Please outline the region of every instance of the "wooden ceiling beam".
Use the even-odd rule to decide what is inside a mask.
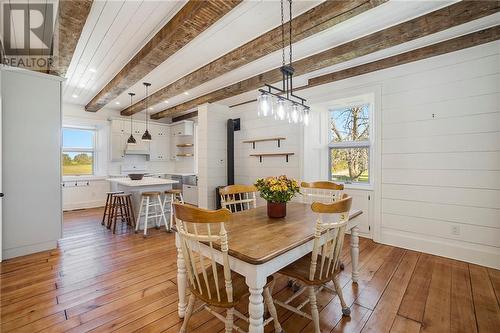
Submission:
[[[68,69],[81,34],[92,6],[92,0],[81,0],[77,1],[59,1],[58,12],[57,19],[54,32],[53,43],[54,56],[52,61],[48,70],[50,74],[61,76],[65,76]]]
[[[121,70],[85,107],[86,111],[95,112],[103,107],[140,80],[158,66],[204,31],[211,26],[239,4],[242,0],[190,0],[125,66]]]
[[[495,1],[462,1],[416,18],[329,49],[320,53],[295,61],[294,65],[296,77],[301,75],[350,60],[378,51],[420,38],[499,12],[499,3]],[[190,110],[204,103],[212,103],[262,87],[266,83],[272,83],[281,81],[281,70],[277,68],[212,92],[151,115],[152,120],[170,116]]]
[[[357,66],[309,79],[307,85],[302,87],[298,90],[306,89],[325,84],[389,68],[429,58],[491,42],[495,41],[500,39],[500,26],[496,26],[491,28],[486,29],[458,37],[431,45],[365,64]]]
[[[153,105],[173,97],[238,68],[271,53],[281,49],[281,27],[279,26],[274,29],[263,34],[258,37],[170,84],[160,89],[150,96],[148,104]],[[383,3],[388,0],[355,0],[351,1],[326,1],[298,16],[292,20],[293,34],[292,42],[295,43],[334,26]],[[128,116],[144,110],[146,106],[145,98],[121,111],[121,115]]]

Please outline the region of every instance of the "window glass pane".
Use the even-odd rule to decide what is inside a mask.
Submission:
[[[369,104],[364,104],[360,105],[357,105],[336,109],[330,111],[330,140],[333,142],[360,141],[364,141],[369,140]]]
[[[346,182],[369,183],[369,148],[330,148],[330,159],[331,163],[330,168],[330,175],[331,181],[338,182]]]
[[[92,149],[94,146],[94,131],[90,130],[77,129],[73,128],[63,128],[63,148],[85,148]]]
[[[92,152],[66,152],[68,151],[62,153],[62,168],[64,176],[71,175],[93,175],[93,161],[94,157]]]

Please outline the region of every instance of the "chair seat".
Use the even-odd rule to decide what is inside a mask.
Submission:
[[[316,272],[314,281],[309,279],[310,274],[310,270],[312,259],[312,253],[310,253],[305,256],[299,259],[280,270],[278,273],[292,278],[297,279],[304,283],[308,285],[321,285],[328,282],[332,280],[334,276],[340,272],[338,266],[333,275],[330,274],[327,278],[325,272],[327,268],[328,263],[328,259],[326,257],[323,272],[323,276],[321,279],[317,278],[321,265],[322,256],[318,254]]]
[[[140,195],[145,196],[157,196],[161,194],[160,192],[156,191],[152,191],[148,192],[144,192]]]
[[[123,191],[109,191],[111,192],[106,192],[107,195],[112,195],[121,194],[125,192]]]
[[[130,193],[121,193],[113,195],[116,197],[121,197],[119,198],[124,197],[130,197],[133,195]]]
[[[166,190],[165,193],[168,194],[182,194],[182,190],[180,189],[168,189],[170,190]]]
[[[224,274],[224,269],[222,265],[216,263],[218,281],[220,296],[220,301],[218,300],[217,295],[216,287],[213,276],[213,271],[211,266],[206,269],[210,290],[212,298],[209,298],[204,278],[202,273],[199,273],[198,276],[202,289],[201,293],[198,288],[194,289],[193,286],[190,286],[191,292],[205,303],[212,306],[224,308],[231,308],[238,304],[241,298],[249,293],[248,287],[245,282],[245,277],[237,273],[232,271],[233,302],[228,301],[225,287]],[[267,280],[266,286],[273,281],[273,277],[271,275]],[[195,280],[195,284],[197,287],[197,283]]]

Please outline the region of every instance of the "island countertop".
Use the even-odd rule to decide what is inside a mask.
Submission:
[[[152,186],[163,185],[170,185],[178,183],[178,181],[167,179],[158,178],[150,177],[145,177],[140,180],[132,180],[126,176],[122,178],[108,178],[107,181],[118,184],[123,186],[132,187]]]

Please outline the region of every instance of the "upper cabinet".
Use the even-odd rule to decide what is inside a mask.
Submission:
[[[121,133],[119,134],[125,133],[126,128],[125,127],[125,121],[118,119],[114,120],[112,120],[111,125],[111,132],[116,134]]]
[[[193,134],[194,122],[192,121],[182,121],[170,127],[172,135],[173,136],[192,136]]]

